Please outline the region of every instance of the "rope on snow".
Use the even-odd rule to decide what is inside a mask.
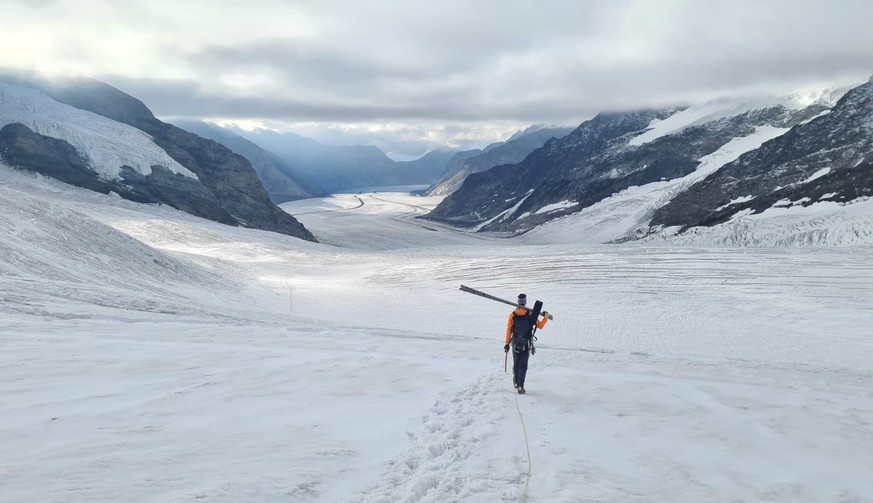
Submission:
[[[518,401],[518,397],[517,394],[515,398],[516,402],[516,406],[523,431],[528,462],[528,469],[523,495],[522,501],[526,503],[528,496],[528,487],[532,472],[531,458],[528,437],[523,417]]]

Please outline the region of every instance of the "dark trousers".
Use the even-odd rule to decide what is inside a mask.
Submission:
[[[530,345],[526,345],[522,347],[517,346],[513,347],[513,366],[514,384],[523,389],[527,370],[530,353]]]

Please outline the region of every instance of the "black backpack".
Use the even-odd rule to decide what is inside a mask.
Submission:
[[[512,343],[517,350],[525,350],[531,342],[534,336],[534,332],[535,322],[531,312],[529,311],[522,315],[513,312]]]

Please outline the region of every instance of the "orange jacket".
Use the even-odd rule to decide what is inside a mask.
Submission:
[[[508,319],[505,340],[505,344],[509,344],[511,340],[513,324],[514,324],[514,314],[523,315],[529,310],[522,308],[518,308],[511,313],[510,314]],[[546,325],[548,320],[546,317],[542,317],[535,322],[537,329],[543,329]]]

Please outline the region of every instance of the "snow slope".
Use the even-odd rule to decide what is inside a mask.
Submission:
[[[770,127],[759,127],[754,134],[730,141],[717,151],[702,158],[696,171],[682,178],[631,187],[574,214],[538,226],[520,238],[523,242],[544,244],[605,243],[642,238],[641,243],[663,243],[678,246],[726,247],[845,246],[873,246],[873,201],[864,198],[847,203],[821,202],[805,207],[797,203],[774,208],[757,215],[739,215],[729,222],[712,227],[695,227],[680,235],[676,233],[678,229],[664,229],[652,235],[647,235],[652,213],[676,195],[746,152],[756,149],[763,143],[784,133],[785,129]],[[818,172],[815,176],[822,176],[826,172]]]
[[[790,110],[797,110],[805,108],[813,104],[818,103],[831,107],[851,88],[847,86],[833,89],[816,89],[779,97],[751,97],[743,98],[727,97],[713,100],[689,107],[663,120],[653,122],[647,131],[635,137],[628,144],[632,146],[638,146],[677,132],[689,127],[724,118],[736,116],[754,110],[780,106]]]
[[[0,168],[0,346],[0,500],[4,502],[388,502],[869,501],[873,492],[873,436],[873,343],[870,339],[873,263],[870,248],[711,249],[655,246],[523,245],[514,240],[484,239],[410,220],[432,201],[385,193],[317,201],[285,206],[332,244],[313,244],[273,233],[223,226],[164,207],[140,205]],[[457,291],[463,283],[509,299],[520,291],[544,301],[555,318],[539,335],[524,397],[515,395],[503,370],[502,336],[509,307]]]
[[[569,216],[546,223],[527,233],[523,239],[527,241],[550,243],[605,243],[636,235],[647,230],[653,212],[665,204],[676,195],[746,152],[756,149],[766,141],[784,134],[788,130],[768,126],[759,128],[751,135],[731,140],[718,150],[700,159],[700,164],[695,171],[681,178],[631,187]]]
[[[196,175],[175,161],[143,131],[90,112],[59,103],[38,90],[0,81],[0,127],[13,123],[20,123],[42,135],[67,141],[81,154],[91,168],[106,180],[118,179],[122,166],[129,166],[141,174],[149,175],[153,165],[160,165],[176,173],[196,179]]]

